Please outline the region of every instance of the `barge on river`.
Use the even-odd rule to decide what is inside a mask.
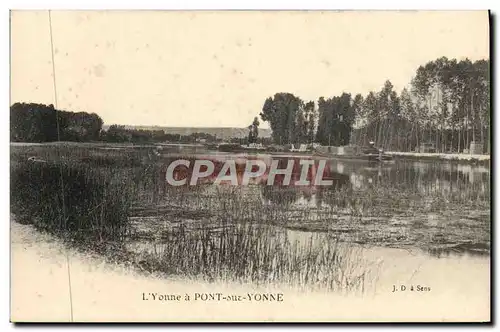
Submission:
[[[271,146],[267,147],[255,144],[246,146],[238,144],[221,144],[216,147],[217,151],[235,153],[268,153],[274,155],[294,155],[317,156],[353,161],[375,163],[394,163],[394,158],[390,155],[386,154],[381,150],[377,149],[371,144],[369,148],[365,148],[362,152],[360,148],[346,147],[340,147],[318,146],[311,149],[306,148],[306,145],[304,144],[297,148],[292,147],[288,148],[277,146]]]
[[[382,153],[378,154],[370,153],[356,155],[354,154],[345,155],[347,154],[331,154],[327,153],[315,152],[314,155],[332,158],[341,160],[361,162],[376,163],[390,164],[395,162],[393,157],[389,155]]]

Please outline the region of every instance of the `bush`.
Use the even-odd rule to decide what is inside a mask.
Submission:
[[[118,174],[114,173],[109,169],[93,169],[86,165],[74,164],[59,162],[13,162],[11,166],[11,211],[17,215],[21,222],[34,224],[37,228],[75,239],[86,240],[98,240],[117,239],[123,237],[127,230],[127,222],[129,207],[129,196],[127,188],[124,183],[119,181]]]

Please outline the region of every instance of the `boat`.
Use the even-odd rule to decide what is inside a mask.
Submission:
[[[250,152],[265,152],[268,150],[264,147],[259,145],[243,145],[232,143],[222,143],[224,144],[219,144],[216,148],[218,151],[225,152],[239,153]]]
[[[344,156],[348,159],[351,158],[365,160],[372,163],[394,163],[394,159],[393,156],[384,153],[382,149],[376,149],[375,144],[372,140],[370,143],[369,141],[369,146],[363,150],[360,154],[352,156]]]
[[[308,149],[307,145],[303,144],[296,148],[292,144],[290,148],[279,148],[272,146],[267,147],[257,144],[242,145],[234,143],[225,143],[217,145],[217,150],[222,152],[239,153],[269,153],[276,156],[284,156],[301,155],[325,157],[334,159],[374,163],[380,163],[387,164],[394,163],[394,158],[390,155],[386,154],[381,150],[374,148],[373,145],[361,152],[354,154],[341,154],[329,152],[323,152],[316,149]]]
[[[217,150],[223,152],[242,152],[243,150],[243,146],[239,144],[225,143],[221,144],[220,143],[217,147]]]
[[[344,160],[357,161],[373,163],[383,163],[385,164],[390,163],[394,163],[394,159],[393,156],[384,153],[382,149],[378,149],[374,146],[374,142],[370,142],[370,145],[362,151],[356,152],[349,154],[342,154],[327,152],[321,152],[316,149],[316,153],[323,156],[327,156],[331,158],[339,159]]]
[[[374,163],[378,163],[389,164],[395,162],[393,157],[389,155],[385,154],[372,154],[374,153],[354,155],[335,154],[316,152],[314,154],[319,156],[342,160],[351,161],[361,162]]]
[[[382,154],[369,154],[363,155],[360,157],[368,158],[368,161],[375,162],[387,163],[391,163],[394,162],[394,158],[391,156],[386,154],[380,153]]]

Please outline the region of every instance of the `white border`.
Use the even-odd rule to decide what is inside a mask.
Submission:
[[[181,1],[161,1],[146,0],[136,1],[124,0],[115,2],[99,0],[86,0],[68,1],[60,0],[44,1],[24,0],[16,1],[8,0],[2,2],[0,33],[2,50],[0,63],[2,82],[1,105],[5,105],[5,110],[1,112],[0,131],[2,142],[0,149],[4,162],[0,163],[3,182],[1,189],[0,205],[3,229],[0,233],[2,246],[5,250],[4,259],[1,266],[2,270],[0,282],[2,288],[0,307],[1,313],[2,331],[5,327],[12,329],[13,325],[8,323],[10,315],[10,296],[9,281],[10,277],[9,254],[10,245],[9,236],[9,173],[9,115],[8,107],[10,103],[9,78],[9,9],[137,9],[148,10],[152,9],[175,10],[212,10],[223,9],[242,10],[246,9],[253,10],[379,10],[389,9],[452,10],[478,10],[491,9],[493,14],[498,14],[499,0],[470,0],[438,1],[434,0],[390,1],[385,0],[371,1],[351,0],[342,2],[322,0],[285,0],[281,1],[259,0],[248,0],[238,1],[222,0],[206,1],[201,0]],[[500,117],[496,109],[491,111],[497,114],[494,127],[499,128]],[[497,78],[496,56],[490,60],[496,64],[492,79]],[[495,134],[495,149],[494,153],[498,155],[499,143]],[[491,92],[497,96],[498,85],[495,80],[495,90]],[[88,326],[94,330],[99,330],[104,327]],[[498,43],[498,33],[495,34],[494,44]],[[498,318],[496,305],[494,316]],[[131,329],[140,329],[143,327],[135,326]],[[493,249],[496,257],[496,244]],[[424,327],[431,330],[437,327]],[[345,327],[331,326],[336,329]],[[496,212],[493,221],[497,221]],[[174,326],[165,326],[171,330]],[[494,244],[499,240],[496,236]],[[474,329],[474,327],[466,327],[466,329]],[[495,23],[498,27],[498,19]]]
[[[495,1],[489,0],[477,0],[473,1],[467,0],[441,1],[431,0],[409,1],[390,1],[386,0],[370,1],[359,0],[341,1],[317,0],[289,0],[285,1],[267,0],[241,0],[237,1],[223,0],[197,0],[175,1],[170,0],[160,1],[149,0],[133,1],[129,0],[117,1],[88,0],[84,1],[80,0],[75,1],[53,0],[49,1],[21,0],[16,1],[8,0],[2,3],[7,4],[7,8],[16,9],[131,9],[142,9],[203,10],[218,10],[222,9],[245,10],[302,10],[306,9],[315,10],[365,10],[369,9],[378,10],[409,10],[413,9],[444,10],[470,10],[489,9],[495,7]]]

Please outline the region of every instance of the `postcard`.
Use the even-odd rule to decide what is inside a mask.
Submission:
[[[486,11],[360,11],[72,10],[11,10],[10,180],[11,322],[491,322],[491,186],[490,13]]]

